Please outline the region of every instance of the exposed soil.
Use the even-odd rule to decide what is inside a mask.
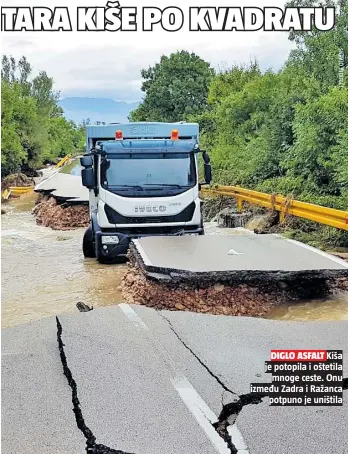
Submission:
[[[80,205],[75,205],[59,204],[53,197],[43,196],[41,195],[38,199],[37,204],[33,210],[33,213],[36,217],[37,224],[57,230],[69,230],[88,226],[90,221],[88,206]]]
[[[249,316],[264,316],[276,307],[293,302],[300,301],[304,298],[313,297],[317,298],[339,294],[348,290],[348,282],[346,278],[341,278],[329,280],[321,280],[297,282],[255,282],[248,284],[235,283],[231,282],[227,283],[205,282],[160,282],[145,275],[134,254],[130,249],[128,269],[122,281],[121,288],[123,299],[130,304],[137,304],[144,305],[161,310],[166,309],[170,310],[189,311],[216,315]]]
[[[330,254],[334,255],[339,258],[344,259],[342,260],[348,261],[348,252],[330,252]]]
[[[10,187],[25,187],[32,186],[36,185],[34,179],[29,177],[22,173],[17,173],[19,174],[13,174],[9,175],[2,180],[1,185],[1,190],[3,191],[9,188]]]
[[[226,228],[244,227],[259,234],[272,233],[277,233],[284,230],[284,226],[279,224],[279,212],[268,210],[258,206],[248,206],[247,212],[245,210],[241,213],[238,212],[237,204],[235,200],[225,197],[218,197],[215,199],[208,198],[203,200],[203,215],[205,220],[208,221],[215,220],[219,227]]]
[[[123,298],[130,304],[139,304],[158,309],[164,309],[208,313],[216,315],[242,315],[261,316],[267,314],[274,306],[280,305],[286,301],[282,294],[277,295],[265,293],[261,294],[258,288],[245,285],[241,285],[233,287],[220,284],[205,288],[196,288],[192,286],[165,284],[149,280],[138,270],[130,268],[127,272],[124,278],[121,286]]]

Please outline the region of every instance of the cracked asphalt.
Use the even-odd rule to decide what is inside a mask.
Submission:
[[[347,390],[343,407],[268,407],[267,397],[254,402],[248,395],[251,382],[268,382],[270,377],[264,373],[264,361],[269,360],[270,349],[344,349],[344,377],[348,376],[347,364],[348,340],[347,322],[289,322],[240,317],[213,316],[183,312],[157,311],[145,307],[122,305],[69,315],[62,315],[2,330],[2,447],[5,454],[35,453],[40,454],[82,453],[99,454],[211,454],[215,453],[266,454],[343,454],[348,452],[348,434],[342,429],[348,425]]]

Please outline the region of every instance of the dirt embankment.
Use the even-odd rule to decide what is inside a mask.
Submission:
[[[228,228],[244,227],[255,232],[260,234],[265,233],[279,233],[283,228],[279,223],[279,212],[268,210],[264,208],[256,206],[249,206],[247,210],[239,214],[236,201],[233,199],[225,197],[219,197],[215,199],[210,199],[208,198],[203,200],[203,215],[205,221],[216,221],[219,227]]]
[[[20,173],[16,174],[13,174],[9,175],[2,180],[1,183],[1,190],[3,191],[9,188],[10,187],[27,187],[36,185],[34,179],[29,177],[24,174]]]
[[[52,228],[54,230],[69,230],[88,226],[90,221],[89,214],[89,210],[88,206],[82,205],[74,205],[60,204],[52,197],[40,195],[33,211],[33,213],[36,217],[37,224]]]
[[[338,279],[330,281],[321,280],[297,282],[255,282],[248,284],[235,283],[231,282],[226,283],[206,282],[161,282],[148,278],[144,273],[130,252],[128,268],[121,285],[123,299],[130,304],[138,304],[162,310],[164,309],[205,313],[216,315],[247,316],[263,316],[269,313],[272,308],[280,305],[311,298],[318,298],[334,294],[348,289],[347,279]]]
[[[261,294],[258,288],[245,285],[234,286],[229,286],[221,284],[215,284],[202,289],[195,286],[166,284],[148,280],[139,270],[129,269],[124,278],[121,286],[123,297],[128,304],[138,304],[162,310],[162,309],[208,313],[216,315],[240,315],[261,316],[266,314],[276,305],[281,304],[284,300],[283,294],[271,295],[266,293]]]

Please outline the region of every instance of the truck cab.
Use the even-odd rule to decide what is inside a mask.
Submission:
[[[87,126],[87,153],[81,158],[82,172],[82,184],[89,189],[89,207],[91,223],[84,236],[83,249],[85,257],[92,257],[103,263],[114,263],[118,257],[126,256],[130,241],[134,238],[159,235],[204,235],[204,230],[199,193],[198,156],[203,154],[205,174],[205,183],[210,185],[211,173],[209,156],[199,148],[199,125],[194,123],[129,123],[123,124]]]

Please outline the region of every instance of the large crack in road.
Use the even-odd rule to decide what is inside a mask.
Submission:
[[[239,414],[245,406],[253,404],[258,404],[262,402],[264,397],[259,395],[243,394],[245,395],[240,395],[238,400],[224,405],[218,418],[218,422],[214,423],[213,426],[218,433],[226,442],[232,454],[237,454],[238,450],[234,444],[231,435],[229,434],[228,427],[232,426],[236,421]],[[233,416],[233,422],[230,418]]]
[[[238,396],[238,400],[223,405],[217,422],[211,424],[220,436],[226,442],[231,454],[238,454],[238,450],[236,447],[228,430],[229,427],[235,424],[238,416],[244,407],[250,405],[257,405],[263,402],[263,401],[268,395],[264,394],[248,393],[250,394],[242,394]],[[236,395],[238,394],[233,391],[214,373],[211,370],[204,362],[186,343],[175,330],[170,320],[158,311],[156,312],[167,322],[171,330],[182,344],[197,360],[218,383],[224,390]],[[348,377],[343,379],[342,386],[343,390],[348,390]]]
[[[242,410],[245,406],[258,404],[264,401],[262,400],[268,396],[264,394],[263,395],[252,393],[240,395],[238,400],[234,402],[229,403],[223,406],[222,410],[218,418],[218,422],[213,425],[216,430],[219,434],[226,442],[232,454],[238,454],[238,451],[233,443],[232,438],[228,431],[228,427],[232,425],[236,422],[238,416]],[[343,390],[348,390],[348,377],[343,379],[342,384]],[[233,417],[233,421],[231,421],[231,417]]]
[[[222,409],[218,417],[218,421],[214,423],[210,422],[219,435],[226,443],[228,448],[232,454],[238,454],[238,450],[235,445],[229,432],[228,428],[236,423],[237,418],[245,406],[252,405],[256,405],[262,402],[267,395],[251,393],[238,395],[233,391],[214,373],[211,370],[187,344],[179,335],[174,328],[170,320],[162,314],[158,312],[161,317],[167,322],[171,330],[182,344],[197,360],[204,368],[217,382],[224,390],[239,397],[238,399],[227,404],[223,404]],[[64,374],[72,391],[72,397],[73,409],[77,426],[86,439],[86,454],[135,454],[119,450],[113,449],[106,446],[96,443],[96,438],[92,431],[86,424],[83,416],[77,391],[77,384],[68,365],[63,343],[62,336],[63,329],[58,317],[56,317],[58,346]],[[348,389],[348,377],[343,379],[342,386],[344,391]]]
[[[60,355],[63,368],[63,372],[66,377],[72,392],[73,413],[74,411],[77,426],[86,439],[86,454],[135,454],[120,450],[116,450],[100,444],[96,444],[96,438],[91,430],[86,424],[83,416],[77,391],[77,384],[68,365],[62,338],[62,326],[57,316],[56,318],[57,328],[57,338]]]
[[[218,422],[212,423],[212,425],[221,438],[225,441],[231,453],[232,454],[237,454],[238,450],[234,444],[231,436],[228,431],[228,427],[234,424],[239,413],[240,413],[244,406],[252,404],[257,404],[261,403],[264,396],[246,394],[239,396],[226,385],[199,357],[187,344],[179,335],[174,328],[170,320],[161,313],[157,311],[160,316],[167,322],[172,331],[182,344],[197,360],[205,369],[217,382],[224,390],[234,395],[239,397],[239,399],[231,403],[223,405],[222,409],[218,418]],[[229,417],[235,415],[235,419],[231,422]]]
[[[170,320],[163,315],[163,314],[158,311],[157,312],[168,324],[171,330],[183,345],[197,360],[205,369],[219,384],[224,390],[232,394],[237,395],[237,394],[227,387],[217,375],[213,373],[210,369],[196,354],[185,342],[178,334],[175,330]]]

